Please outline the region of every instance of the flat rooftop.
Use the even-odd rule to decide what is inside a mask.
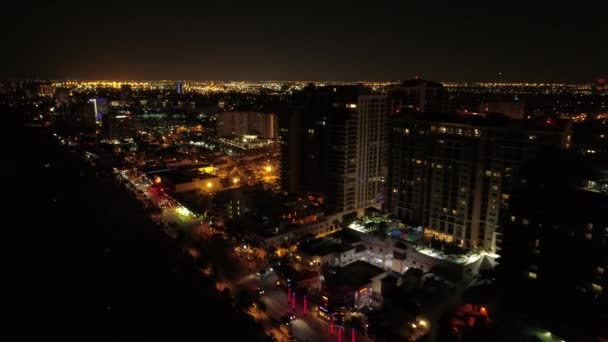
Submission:
[[[354,248],[351,244],[343,243],[333,238],[323,237],[324,238],[315,239],[308,242],[304,243],[299,246],[299,250],[304,253],[311,256],[317,255],[318,256],[324,256],[329,254],[338,252],[339,253],[347,251]]]
[[[373,265],[363,261],[357,261],[337,270],[336,274],[329,276],[327,280],[328,285],[337,288],[345,288],[358,289],[367,284],[375,277],[385,272],[382,268]]]

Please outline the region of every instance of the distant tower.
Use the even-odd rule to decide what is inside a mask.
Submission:
[[[444,112],[448,110],[448,94],[441,83],[417,78],[405,81],[389,90],[389,109],[392,116],[400,113],[411,112]]]
[[[182,81],[178,81],[177,83],[176,81],[176,94],[183,94],[183,83]]]

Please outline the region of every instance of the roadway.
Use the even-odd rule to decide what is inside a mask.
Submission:
[[[186,238],[186,248],[192,248],[192,245],[204,250],[212,261],[215,268],[217,279],[217,286],[220,291],[227,287],[234,296],[240,291],[246,290],[254,293],[258,289],[264,290],[264,294],[258,299],[266,305],[266,312],[262,312],[256,307],[248,311],[264,328],[269,335],[273,336],[279,341],[289,341],[289,330],[294,335],[297,341],[338,341],[337,328],[334,335],[330,336],[328,322],[317,316],[315,304],[308,302],[308,314],[304,315],[302,297],[297,298],[297,306],[295,311],[296,319],[287,326],[281,323],[281,317],[291,310],[291,306],[287,301],[287,294],[283,289],[276,286],[277,275],[273,273],[260,277],[255,273],[262,268],[268,268],[268,266],[254,261],[234,252],[234,247],[228,239],[212,234],[207,224],[194,215],[183,216],[183,210],[179,211],[180,204],[157,190],[151,188],[148,183],[135,173],[129,172],[118,172],[118,177],[125,180],[128,188],[135,193],[142,202],[147,205],[151,203],[161,209],[161,214],[157,218],[164,222],[169,230],[181,230]],[[343,341],[350,341],[350,332],[346,331],[343,336]],[[356,341],[363,341],[361,337]]]

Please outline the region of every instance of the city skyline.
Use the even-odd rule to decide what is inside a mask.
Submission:
[[[393,4],[385,2],[368,7],[334,2],[330,5],[312,4],[306,7],[281,4],[254,5],[233,3],[227,4],[208,3],[197,7],[186,3],[178,9],[149,5],[141,6],[110,3],[93,10],[79,6],[45,4],[22,11],[23,16],[11,14],[2,21],[13,34],[6,40],[9,53],[1,56],[0,78],[57,79],[208,79],[271,80],[276,79],[393,80],[420,77],[428,79],[460,81],[570,81],[583,82],[605,77],[607,70],[608,49],[601,43],[604,32],[599,10],[593,6],[578,8],[554,4],[549,12],[542,6],[517,7],[510,4],[475,6],[432,6],[417,4]]]

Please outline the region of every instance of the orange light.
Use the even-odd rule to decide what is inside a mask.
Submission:
[[[360,289],[359,292],[360,293],[364,293],[368,291],[368,288],[362,288],[364,289]]]
[[[153,182],[156,184],[160,184],[161,182],[161,178],[159,176],[155,176]]]
[[[480,311],[483,315],[487,315],[487,310],[486,308],[482,306],[480,309]]]

